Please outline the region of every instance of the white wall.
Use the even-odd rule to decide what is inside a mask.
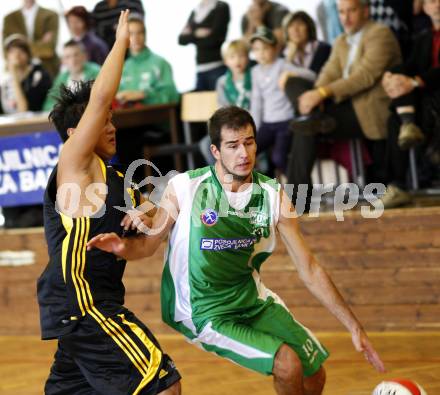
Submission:
[[[177,45],[177,38],[191,11],[200,0],[143,0],[144,7],[146,12],[146,20],[148,31],[148,44],[152,50],[166,58],[172,65],[177,86],[180,91],[186,91],[193,88],[195,79],[195,51],[192,45],[184,47]],[[240,21],[241,17],[251,2],[251,0],[226,0],[230,5],[232,17],[229,27],[228,39],[240,38]],[[75,5],[82,5],[91,10],[97,1],[75,0],[37,0],[41,6],[53,9],[61,13]],[[307,11],[314,17],[320,0],[276,0],[294,11],[301,9]],[[0,1],[0,30],[2,24],[3,16],[21,6],[21,1],[10,2]],[[63,17],[60,24],[60,36],[58,45],[59,49],[69,36]],[[3,59],[0,58],[0,70],[3,70]]]

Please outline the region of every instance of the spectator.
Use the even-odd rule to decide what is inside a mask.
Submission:
[[[248,110],[250,109],[251,87],[251,73],[249,65],[249,49],[245,41],[240,40],[236,40],[229,43],[223,50],[223,59],[228,69],[226,73],[218,79],[216,89],[218,97],[219,106],[235,105]]]
[[[309,69],[318,74],[330,55],[331,47],[326,43],[317,40],[316,26],[312,18],[306,12],[301,11],[294,13],[289,13],[285,18],[283,22],[283,28],[286,42],[286,46],[284,51],[284,55],[287,60],[296,66]]]
[[[426,15],[426,14],[423,9],[423,4],[424,0],[413,0],[413,17],[412,21],[413,29],[413,35],[423,31],[424,30],[430,28],[432,26],[430,17]]]
[[[96,35],[91,29],[91,17],[87,10],[82,6],[75,6],[68,11],[65,16],[67,24],[73,40],[81,43],[86,51],[87,59],[92,62],[102,65],[109,52],[109,49],[105,41]]]
[[[280,50],[283,42],[282,22],[284,17],[289,11],[287,8],[280,4],[269,0],[253,0],[253,1],[246,14],[242,18],[241,26],[243,35],[246,40],[250,40],[252,36],[260,26],[264,26],[271,30],[277,40]]]
[[[115,37],[116,29],[121,11],[128,9],[131,11],[131,15],[136,15],[143,19],[145,15],[141,0],[100,0],[95,6],[92,12],[92,17],[94,21],[96,33],[99,37],[107,43],[108,48],[112,48],[115,41]]]
[[[298,76],[312,80],[315,78],[316,74],[309,70],[297,67],[283,59],[278,57],[277,41],[272,31],[264,26],[260,26],[251,38],[252,51],[258,64],[252,70],[252,84],[251,111],[257,127],[257,146],[260,153],[272,148],[271,159],[278,171],[284,173],[286,165],[286,160],[291,138],[288,128],[290,120],[294,117],[293,109],[288,99],[280,88],[278,82],[282,74],[287,71],[294,73]]]
[[[192,11],[185,27],[179,36],[179,45],[195,44],[197,53],[196,56],[197,70],[195,91],[206,91],[215,90],[217,79],[225,73],[226,69],[222,61],[221,51],[221,47],[225,40],[230,19],[230,12],[228,4],[222,1],[212,0],[202,0],[196,8]]]
[[[3,76],[0,84],[1,96],[1,108],[3,113],[13,113],[29,111],[40,111],[51,84],[50,76],[40,65],[32,63],[32,55],[30,46],[25,36],[15,34],[8,37],[4,42],[7,72]]]
[[[152,52],[146,45],[146,29],[143,20],[136,16],[132,15],[129,19],[130,47],[129,50],[130,54],[125,62],[120,85],[116,98],[120,104],[125,105],[132,103],[139,102],[145,104],[156,104],[176,102],[180,99],[173,78],[172,70],[170,65],[166,60]]]
[[[390,102],[381,85],[381,79],[385,70],[401,62],[400,51],[397,40],[388,27],[369,20],[369,11],[368,0],[337,0],[340,17],[345,33],[336,40],[329,59],[321,71],[315,84],[315,88],[304,91],[295,86],[291,78],[287,83],[286,90],[294,106],[298,108],[300,113],[307,116],[293,121],[291,125],[294,135],[289,161],[288,182],[295,185],[304,184],[311,186],[311,172],[317,153],[316,147],[317,134],[326,132],[334,139],[366,138],[372,141],[371,146],[373,159],[380,164],[382,145],[387,133],[386,122],[389,115],[388,106]],[[324,112],[318,110],[324,104]],[[296,193],[293,197],[296,202]]]
[[[32,54],[41,61],[43,68],[53,77],[58,73],[59,65],[59,60],[56,53],[56,47],[58,35],[58,15],[54,11],[38,6],[35,0],[23,0],[23,7],[5,16],[3,23],[3,41],[13,34],[21,34],[27,37],[30,44]]]
[[[65,71],[59,73],[56,78],[52,86],[51,90],[44,103],[43,108],[44,111],[51,111],[58,97],[61,85],[65,85],[71,89],[76,81],[85,81],[94,80],[98,75],[100,67],[97,63],[87,62],[87,56],[86,51],[81,42],[71,40],[64,44],[63,48],[62,63],[65,69]]]
[[[143,20],[134,15],[130,15],[128,28],[130,37],[129,55],[124,64],[121,80],[116,98],[119,106],[126,107],[140,105],[169,103],[179,101],[179,96],[173,78],[171,66],[166,60],[152,52],[146,45],[146,30]],[[119,130],[117,137],[118,157],[122,165],[126,165],[137,159],[143,157],[142,148],[145,144],[154,144],[154,141],[162,141],[167,134],[166,125],[156,124],[141,128]]]
[[[440,110],[438,105],[440,98],[440,0],[423,0],[424,11],[431,19],[433,27],[421,33],[415,37],[412,53],[408,60],[400,66],[385,74],[383,78],[383,85],[388,95],[392,100],[393,112],[389,120],[388,154],[387,158],[389,174],[391,182],[382,200],[386,208],[396,207],[410,202],[410,196],[406,191],[406,177],[408,169],[408,156],[407,149],[421,142],[424,138],[423,130],[426,134],[430,128],[430,124],[435,123],[437,128],[439,124]],[[440,148],[431,145],[428,151],[435,159],[440,153],[434,149]],[[432,109],[435,109],[436,119],[432,122]],[[438,136],[439,130],[433,130]]]
[[[40,111],[45,98],[50,87],[50,78],[47,72],[39,65],[32,64],[31,60],[32,58],[31,49],[26,37],[18,34],[15,34],[8,37],[4,43],[6,62],[6,73],[2,75],[0,83],[1,112],[6,114],[30,111]],[[43,225],[42,205],[31,205],[33,206],[9,207],[3,208],[6,228],[21,228],[35,226],[39,226]]]

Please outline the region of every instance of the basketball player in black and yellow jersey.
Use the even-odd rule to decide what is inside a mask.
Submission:
[[[125,290],[122,281],[125,263],[113,254],[98,250],[86,251],[87,241],[95,235],[106,232],[114,232],[122,236],[124,228],[121,224],[130,225],[123,212],[114,207],[126,207],[126,192],[134,207],[140,203],[140,194],[124,186],[124,176],[105,164],[115,153],[115,128],[112,123],[110,107],[119,84],[125,53],[129,42],[128,11],[121,13],[114,45],[93,85],[81,82],[74,89],[62,88],[56,105],[50,117],[65,142],[57,165],[49,180],[44,199],[45,229],[50,261],[38,282],[38,296],[42,334],[42,339],[58,339],[58,347],[45,389],[45,394],[52,395],[100,394],[105,395],[124,395],[128,394],[151,395],[155,394],[170,395],[180,394],[180,376],[171,359],[162,351],[158,342],[144,324],[123,306]]]

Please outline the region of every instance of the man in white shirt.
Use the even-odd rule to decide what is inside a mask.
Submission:
[[[12,34],[18,33],[28,37],[31,46],[32,54],[41,61],[42,65],[49,73],[53,77],[58,73],[59,65],[59,60],[55,52],[58,35],[58,28],[59,22],[57,13],[53,11],[39,6],[35,0],[23,0],[23,7],[5,16],[3,23],[3,41]]]

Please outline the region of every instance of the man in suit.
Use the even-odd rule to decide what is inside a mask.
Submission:
[[[33,55],[41,60],[43,68],[53,77],[58,73],[59,65],[59,60],[56,54],[56,47],[58,35],[58,26],[59,22],[57,13],[48,9],[38,6],[35,0],[23,0],[23,7],[5,16],[3,24],[3,41],[12,34],[17,33],[27,36],[31,46],[31,50]]]
[[[386,138],[387,130],[386,124],[389,114],[388,107],[390,102],[381,85],[381,79],[384,71],[401,62],[401,56],[398,42],[390,29],[369,19],[369,0],[338,0],[338,10],[344,32],[335,42],[329,59],[321,71],[313,89],[302,92],[286,85],[286,92],[296,108],[304,116],[292,121],[291,128],[294,134],[288,169],[288,182],[298,188],[299,184],[309,184],[309,194],[311,187],[311,171],[317,155],[317,134],[325,133],[335,139],[365,138],[375,142]],[[377,144],[377,151],[380,151],[381,145]],[[296,83],[290,79],[287,83]],[[296,202],[296,193],[293,197]]]
[[[415,37],[412,53],[406,62],[385,73],[382,82],[387,95],[392,99],[392,106],[393,112],[389,120],[389,135],[387,151],[387,164],[390,180],[386,193],[382,198],[385,208],[396,207],[410,202],[410,196],[406,191],[406,177],[408,169],[408,154],[407,149],[416,145],[424,140],[424,135],[431,129],[434,133],[433,138],[438,140],[438,129],[435,136],[435,126],[439,116],[439,106],[434,107],[435,102],[440,103],[440,0],[423,0],[424,11],[431,19],[432,27],[422,32]],[[438,147],[431,141],[427,150],[432,162],[440,162]],[[432,119],[433,110],[437,115],[437,119]]]

